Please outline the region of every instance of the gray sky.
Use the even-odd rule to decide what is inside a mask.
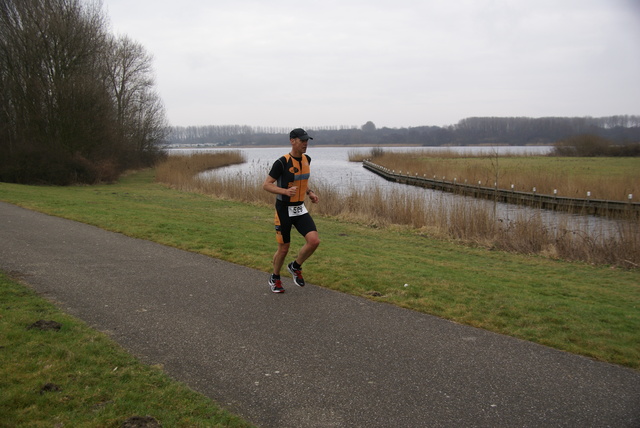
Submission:
[[[607,116],[621,114],[640,114],[640,0],[215,0],[102,0],[114,34],[125,35],[142,44],[153,57],[157,86],[172,125],[242,125],[288,127],[307,126],[360,126],[370,120],[378,127],[445,126],[470,116]]]

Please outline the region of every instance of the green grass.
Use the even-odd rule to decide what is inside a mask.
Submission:
[[[640,272],[571,263],[464,246],[424,236],[413,230],[399,227],[379,229],[329,218],[316,218],[322,242],[318,251],[305,265],[305,276],[310,282],[347,293],[363,296],[470,325],[536,342],[600,360],[640,369]],[[275,247],[271,207],[227,201],[197,194],[175,191],[153,182],[153,170],[131,175],[115,185],[60,188],[0,184],[0,199],[37,210],[96,225],[103,228],[223,259],[268,272]],[[294,234],[292,252],[303,242]]]
[[[0,427],[119,427],[129,417],[150,415],[166,427],[249,427],[248,423],[221,409],[207,398],[170,379],[159,368],[145,366],[104,335],[93,330],[82,322],[65,314],[24,286],[0,273]],[[27,328],[40,319],[56,321],[62,325],[62,329],[49,331]],[[44,385],[49,383],[57,385],[58,391],[42,391]]]

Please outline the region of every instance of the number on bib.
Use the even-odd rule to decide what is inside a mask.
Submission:
[[[308,212],[305,205],[301,204],[302,205],[290,206],[288,208],[290,218],[291,217],[300,216],[305,214]]]

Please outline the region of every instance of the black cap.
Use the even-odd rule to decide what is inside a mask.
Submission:
[[[305,130],[301,128],[296,128],[290,132],[290,139],[293,139],[298,138],[301,140],[309,140],[309,139],[313,140],[313,138],[309,136]]]

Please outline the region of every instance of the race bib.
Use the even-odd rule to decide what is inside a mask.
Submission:
[[[300,216],[305,214],[308,212],[304,203],[303,204],[294,206],[289,206],[288,209],[289,213],[289,217],[291,217]]]

